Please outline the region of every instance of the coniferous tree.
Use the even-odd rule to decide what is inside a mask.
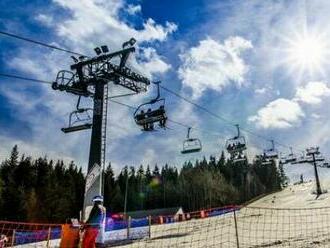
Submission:
[[[283,166],[276,167],[275,163],[268,165],[263,165],[261,161],[256,160],[251,165],[245,162],[237,163],[227,160],[222,152],[219,159],[211,156],[209,160],[205,159],[185,162],[180,169],[167,163],[163,166],[156,165],[152,171],[148,165],[145,171],[142,164],[138,168],[125,166],[116,177],[110,163],[104,173],[104,187],[105,207],[112,212],[124,212],[125,193],[127,188],[127,211],[156,208],[183,206],[185,211],[191,211],[230,204],[239,204],[259,195],[277,190],[286,185],[287,178],[284,173]],[[60,160],[55,163],[44,158],[33,159],[22,154],[20,161],[17,145],[12,150],[10,157],[1,163],[0,170],[0,219],[19,221],[48,222],[64,222],[67,218],[78,217],[83,204],[85,184],[85,176],[82,172],[82,169],[73,162],[66,164]]]
[[[104,176],[104,205],[108,210],[111,209],[111,204],[113,200],[113,196],[115,193],[115,186],[116,188],[114,173],[110,162],[108,165],[108,166],[105,171]]]

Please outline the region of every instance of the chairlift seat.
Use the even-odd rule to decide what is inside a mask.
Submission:
[[[241,161],[246,161],[247,159],[247,157],[245,155],[241,156],[240,155],[237,157],[232,158],[232,160],[234,163],[243,162]]]
[[[182,154],[186,154],[191,153],[199,152],[203,149],[199,148],[192,148],[190,149],[185,149],[181,151]]]
[[[164,128],[166,123],[167,119],[166,113],[164,105],[165,105],[165,99],[163,98],[159,99],[157,95],[157,98],[154,99],[150,101],[139,106],[136,110],[134,114],[134,119],[137,125],[141,126],[143,127],[142,131],[153,131],[154,129],[155,128],[151,125],[154,123],[159,122],[159,127]],[[152,109],[151,107],[156,103],[160,103],[159,107],[153,110]]]
[[[246,142],[244,136],[237,136],[235,137],[230,139],[226,141],[226,146],[228,153],[234,153],[241,152],[247,149],[246,144]]]
[[[202,150],[202,145],[200,140],[195,138],[187,138],[183,143],[183,148],[181,152],[183,154],[199,152]]]
[[[277,150],[273,149],[269,149],[264,151],[265,156],[270,157],[278,157],[278,153]]]
[[[162,116],[145,117],[140,119],[136,119],[136,123],[139,125],[142,125],[149,124],[162,121],[167,120],[167,117],[164,115],[160,115]]]
[[[68,133],[72,132],[85,130],[90,129],[91,129],[92,125],[91,123],[85,123],[85,124],[74,126],[69,127],[65,128],[61,128],[61,129],[64,133]]]
[[[262,165],[271,165],[272,163],[272,161],[270,160],[264,160],[263,162],[262,160]]]

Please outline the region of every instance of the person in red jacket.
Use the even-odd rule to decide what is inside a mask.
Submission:
[[[99,231],[102,226],[105,216],[106,212],[104,207],[102,206],[103,202],[103,197],[100,195],[93,197],[93,200],[94,204],[89,216],[89,217],[85,223],[84,227],[85,231],[83,239],[82,246],[84,248],[95,248],[95,242],[98,235]]]

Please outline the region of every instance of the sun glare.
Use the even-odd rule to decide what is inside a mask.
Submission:
[[[287,57],[287,61],[290,65],[292,67],[299,70],[301,72],[306,72],[306,71],[310,73],[323,72],[323,68],[326,62],[327,56],[329,54],[329,50],[327,47],[325,42],[319,37],[311,35],[306,35],[298,37],[295,39],[289,41],[289,46],[287,50],[288,54]]]
[[[311,66],[319,64],[322,60],[322,52],[324,49],[322,44],[319,40],[312,38],[308,38],[306,39],[297,41],[297,42],[292,48],[292,58],[297,61],[296,62],[301,64],[304,65],[309,65]]]

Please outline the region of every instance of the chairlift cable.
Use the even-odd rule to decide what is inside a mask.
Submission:
[[[18,35],[3,31],[0,30],[0,34],[10,37],[33,43],[39,45],[65,52],[81,56],[86,56],[86,55],[65,49],[55,46],[51,45],[35,40]],[[163,86],[160,86],[161,88],[170,93],[176,96],[193,105],[198,108],[215,117],[225,122],[230,125],[231,125],[233,126],[237,124],[219,115],[214,113],[206,108],[190,100],[176,92]],[[259,138],[262,139],[269,141],[270,139],[265,136],[259,134],[255,132],[245,128],[241,128],[241,130],[246,132]],[[276,144],[283,147],[288,148],[291,146],[275,141]]]
[[[44,46],[48,48],[57,50],[77,55],[86,57],[86,55],[72,51],[59,47],[35,40],[28,38],[15,34],[3,31],[0,30],[0,34],[25,41],[39,45]],[[200,105],[190,100],[176,92],[163,86],[160,86],[161,88],[170,93],[180,98],[196,107],[213,116],[232,126],[236,125],[237,124],[229,120],[207,109],[207,108]],[[270,140],[268,137],[261,135],[255,132],[245,128],[241,128],[241,130],[254,136],[268,141]],[[276,144],[283,147],[288,148],[291,146],[275,141]]]
[[[87,57],[87,56],[80,53],[79,53],[66,49],[56,46],[48,44],[32,39],[28,38],[15,34],[3,31],[0,30],[0,34],[3,35],[14,38],[28,42],[42,46],[52,49],[58,50],[64,52],[81,56]]]
[[[0,34],[10,37],[33,43],[36,44],[61,51],[82,56],[86,56],[86,55],[65,49],[55,46],[51,45],[35,40],[28,38],[22,37],[22,36],[3,31],[0,30]],[[176,92],[163,86],[160,86],[161,88],[170,93],[176,96],[193,105],[198,108],[215,117],[225,122],[230,125],[231,125],[233,126],[237,124],[219,115],[214,113],[206,108],[190,100]],[[241,130],[246,132],[259,138],[262,139],[269,141],[270,139],[265,136],[259,134],[255,132],[245,128],[241,128]],[[291,146],[275,141],[276,144],[283,147],[288,148]]]
[[[13,78],[22,80],[34,82],[39,83],[52,84],[52,82],[44,80],[37,79],[33,78],[15,75],[12,74],[0,73],[0,76],[9,78]],[[195,127],[192,127],[192,129],[202,131],[200,132],[208,133],[214,136],[222,136],[225,140],[225,137],[221,133],[213,131],[211,131]],[[120,102],[110,98],[109,101],[113,102],[120,105],[124,106],[133,110],[136,110],[136,107]],[[189,125],[170,119],[168,119],[168,121],[186,128],[190,127]]]
[[[162,86],[160,86],[161,88],[170,93],[187,102],[200,109],[216,118],[217,118],[223,121],[232,126],[236,126],[237,124],[207,109],[207,108],[200,105],[190,100],[178,93],[166,87]],[[261,139],[263,139],[267,141],[270,141],[271,139],[262,135],[256,133],[248,129],[244,128],[240,128],[240,130],[244,131]],[[281,146],[288,148],[289,146],[276,141],[275,142],[275,143]]]
[[[11,74],[3,73],[0,72],[0,76],[2,77],[13,78],[22,80],[26,81],[30,81],[40,83],[48,84],[52,84],[52,82],[44,80],[37,79],[21,76]]]
[[[46,44],[46,43],[35,40],[28,38],[15,34],[3,31],[0,30],[0,34],[25,41],[39,45],[44,46],[48,48],[57,50],[77,55],[82,56],[86,56],[86,55],[72,51],[59,47],[52,45]],[[202,110],[219,119],[231,125],[235,125],[233,122],[208,110],[208,109],[184,97],[178,93],[165,87],[160,85],[161,88],[178,97],[189,103]],[[240,129],[242,130],[258,137],[266,140],[270,140],[269,139],[256,133],[246,129]],[[286,145],[284,145],[278,142],[275,142],[279,145],[286,147],[289,147]],[[38,81],[36,80],[29,80],[32,81]]]
[[[207,133],[213,136],[219,136],[225,139],[225,138],[222,134],[218,132],[212,131],[207,130],[196,127],[192,127],[186,124],[170,119],[168,119],[168,121],[175,124],[185,128],[191,127],[194,130],[198,130],[204,133]],[[19,76],[11,74],[1,73],[0,72],[0,76],[5,77],[18,79],[28,81],[39,83],[52,84],[52,82],[44,80],[37,79],[28,77]],[[136,110],[136,107],[129,105],[125,103],[120,102],[113,99],[109,98],[109,102],[110,101],[119,105],[121,105],[133,110]],[[257,145],[253,145],[258,148],[261,149],[261,146]]]

